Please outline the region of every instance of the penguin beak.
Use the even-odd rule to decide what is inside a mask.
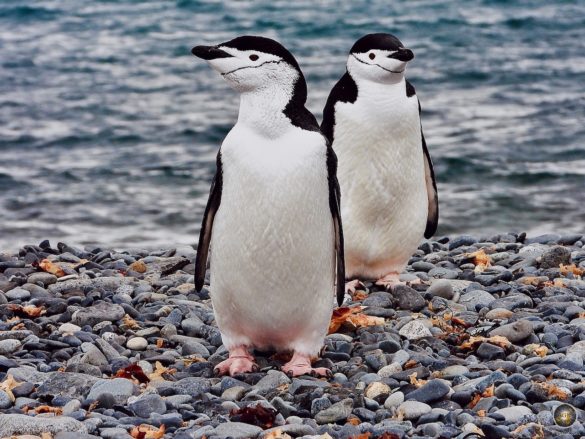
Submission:
[[[403,62],[407,62],[413,60],[414,56],[413,52],[409,49],[404,48],[400,48],[395,52],[387,56],[390,58],[393,58]]]
[[[204,46],[200,45],[200,46],[193,47],[191,51],[193,55],[207,61],[219,58],[227,58],[233,56],[221,49],[220,49],[215,46]]]

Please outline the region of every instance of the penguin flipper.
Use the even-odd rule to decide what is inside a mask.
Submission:
[[[424,155],[425,178],[428,198],[428,212],[426,228],[423,236],[428,239],[434,235],[437,229],[439,216],[439,210],[437,186],[432,162],[426,143],[424,136],[421,129],[422,144]]]
[[[220,205],[222,190],[222,176],[221,149],[218,153],[216,162],[217,166],[217,170],[211,185],[209,197],[205,210],[200,232],[195,264],[195,286],[197,293],[203,288],[207,266],[208,256],[214,217]]]
[[[337,176],[337,157],[330,143],[327,141],[327,162],[329,190],[329,203],[333,221],[335,241],[334,246],[335,271],[336,295],[338,305],[341,306],[345,295],[345,275],[344,246],[343,231],[341,217],[340,204],[341,192]]]

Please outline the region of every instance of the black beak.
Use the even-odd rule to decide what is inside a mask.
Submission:
[[[232,57],[230,54],[214,46],[197,46],[193,47],[191,51],[193,55],[205,60],[211,60],[219,58],[223,58]]]
[[[397,59],[404,62],[408,62],[414,58],[414,56],[413,52],[409,49],[404,48],[400,48],[399,50],[387,57]]]

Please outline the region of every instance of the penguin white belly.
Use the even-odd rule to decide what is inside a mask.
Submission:
[[[260,136],[238,123],[222,144],[223,184],[221,205],[215,217],[212,235],[210,268],[211,272],[211,295],[217,322],[227,349],[239,346],[295,351],[315,356],[320,349],[327,330],[333,306],[334,272],[334,233],[329,204],[325,141],[320,134],[294,128],[274,141]]]
[[[406,98],[403,89],[400,95],[381,98],[377,101],[373,98],[360,102],[359,98],[354,104],[338,103],[336,107],[336,119],[334,149],[339,158],[338,178],[340,183],[342,199],[341,204],[345,243],[346,278],[358,277],[372,279],[378,279],[390,273],[400,273],[420,243],[426,226],[428,207],[424,169],[424,161],[417,98]]]

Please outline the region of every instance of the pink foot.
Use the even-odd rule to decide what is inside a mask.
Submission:
[[[309,375],[317,377],[331,377],[333,373],[328,369],[323,367],[317,368],[313,368],[311,365],[311,360],[308,355],[300,354],[295,352],[292,359],[289,362],[282,366],[282,371],[286,373],[290,377],[295,377],[303,375]]]
[[[421,279],[417,279],[410,281],[404,282],[399,279],[399,273],[390,273],[376,281],[376,285],[380,285],[387,289],[391,289],[393,287],[397,285],[417,285],[421,283]]]
[[[254,362],[254,358],[245,347],[237,347],[229,351],[229,358],[221,362],[214,368],[214,372],[219,376],[228,375],[233,376],[239,374],[258,371],[258,367]]]
[[[351,294],[351,295],[355,294],[356,291],[358,287],[363,286],[363,285],[360,280],[356,279],[345,283],[345,292]]]

